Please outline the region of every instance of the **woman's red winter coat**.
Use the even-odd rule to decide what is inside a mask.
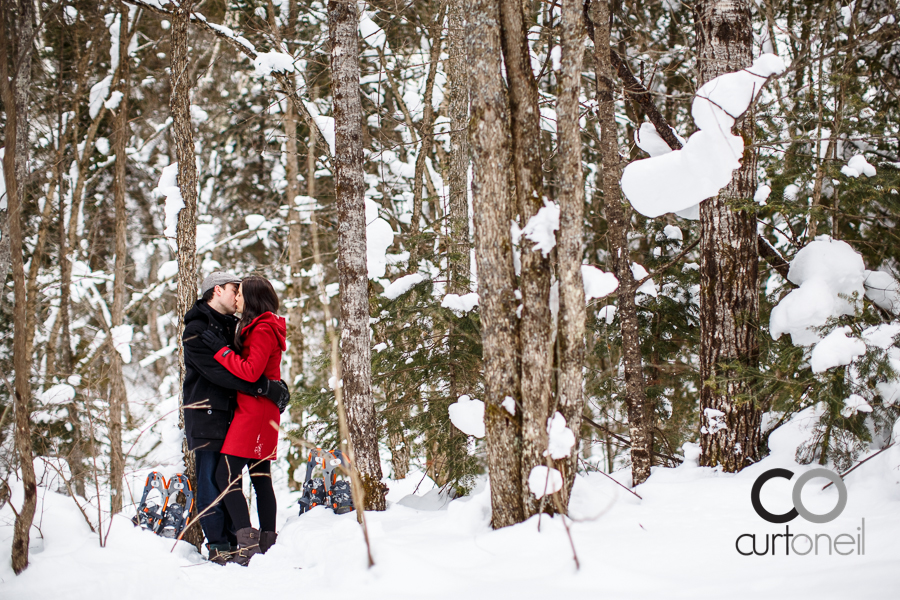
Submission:
[[[215,359],[234,375],[248,381],[256,381],[262,374],[272,381],[281,379],[280,366],[282,354],[286,347],[286,320],[270,312],[265,312],[242,329],[242,355],[224,347],[215,355]],[[237,397],[238,406],[224,442],[221,453],[245,458],[275,460],[280,416],[278,407],[265,396],[255,397],[238,392]]]

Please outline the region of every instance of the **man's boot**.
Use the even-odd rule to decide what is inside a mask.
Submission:
[[[238,550],[233,556],[233,562],[246,567],[253,555],[260,553],[260,534],[258,530],[251,527],[239,529],[236,533],[238,544]]]
[[[260,534],[259,546],[260,548],[260,553],[264,554],[276,543],[277,537],[277,533],[272,531],[261,531]]]
[[[209,562],[221,565],[225,565],[230,559],[232,554],[232,550],[230,544],[227,543],[223,544],[208,544],[209,554]]]

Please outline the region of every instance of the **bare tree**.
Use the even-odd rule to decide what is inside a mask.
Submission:
[[[581,268],[584,249],[583,236],[584,205],[585,199],[581,155],[580,107],[579,103],[585,32],[579,0],[563,0],[561,4],[560,44],[561,48],[561,67],[560,94],[557,102],[558,132],[560,225],[557,249],[557,273],[559,280],[559,315],[557,341],[558,371],[556,396],[558,409],[576,436],[580,430],[584,403],[583,390],[584,340],[586,313],[584,287]],[[566,498],[574,482],[578,451],[577,443],[565,467]]]
[[[462,0],[450,0],[448,11],[449,21],[448,58],[445,62],[445,70],[448,76],[450,124],[449,191],[449,214],[450,236],[448,242],[450,293],[463,294],[469,292],[470,269],[468,195],[469,150],[467,129],[469,113],[469,97],[465,37],[465,8]]]
[[[596,78],[600,140],[599,148],[603,167],[601,181],[607,221],[610,256],[619,285],[617,298],[622,337],[623,357],[631,448],[633,483],[638,484],[646,480],[650,473],[652,443],[647,426],[647,413],[638,319],[635,298],[637,285],[631,270],[631,259],[628,246],[628,233],[630,221],[630,210],[623,198],[620,187],[621,168],[616,131],[612,64],[610,54],[610,16],[608,0],[591,0],[591,18],[594,28]]]
[[[122,96],[114,117],[115,184],[114,189],[115,231],[115,255],[113,300],[111,312],[111,326],[115,327],[123,325],[124,318],[127,247],[126,171],[127,158],[126,148],[130,133],[128,118],[128,103],[130,76],[128,49],[129,39],[129,11],[124,3],[119,3],[120,32],[119,37],[119,53],[120,61],[117,87]],[[110,357],[109,423],[110,459],[111,513],[116,514],[122,509],[123,501],[124,459],[122,451],[122,414],[127,398],[123,373],[123,359],[111,341],[109,345]]]
[[[538,511],[539,504],[530,494],[526,483],[533,467],[544,464],[543,452],[547,449],[547,419],[549,414],[552,364],[550,295],[551,279],[551,264],[549,255],[527,248],[522,251],[519,284],[522,308],[519,324],[519,337],[521,398],[520,402],[522,446],[521,475],[526,517]],[[519,0],[499,0],[502,49],[508,84],[513,171],[515,176],[515,209],[511,212],[518,215],[522,227],[543,207],[544,193],[537,81],[532,70],[523,3]]]
[[[189,73],[188,29],[194,0],[187,0],[176,5],[172,13],[171,36],[171,86],[170,109],[173,120],[172,134],[178,163],[177,181],[185,205],[178,215],[176,234],[178,271],[176,313],[178,320],[178,343],[180,378],[182,388],[185,376],[184,349],[181,341],[184,323],[182,318],[197,300],[196,232],[197,224],[197,188],[198,178],[195,159],[190,109],[190,95],[192,84]],[[188,450],[186,440],[183,445],[185,473],[196,488],[196,476],[193,452]],[[202,530],[194,528],[188,532],[189,542],[199,546],[202,542]],[[184,427],[183,402],[182,397],[180,427]]]
[[[335,193],[338,210],[338,263],[341,305],[341,360],[343,372],[343,395],[346,408],[350,439],[365,493],[367,510],[385,510],[374,403],[371,387],[371,353],[369,335],[368,275],[366,256],[366,235],[362,135],[362,110],[359,93],[358,19],[355,2],[329,0],[328,13],[331,50],[332,91],[334,100],[335,138]]]
[[[757,331],[759,315],[758,264],[759,260],[755,215],[747,210],[734,210],[734,202],[752,199],[755,191],[756,159],[749,142],[753,137],[753,120],[745,117],[734,126],[747,142],[741,168],[736,171],[730,184],[717,196],[704,201],[700,208],[701,232],[700,351],[701,465],[720,466],[727,472],[736,472],[759,459],[761,412],[754,400],[748,382],[727,365],[738,361],[746,366],[754,366],[758,359]],[[752,62],[753,31],[751,26],[750,3],[746,0],[704,0],[695,4],[695,27],[697,36],[698,64],[701,85],[717,76],[749,67]]]
[[[485,418],[488,468],[491,482],[492,527],[499,528],[518,523],[525,519],[521,471],[519,415],[513,415],[502,404],[508,398],[519,404],[519,376],[517,354],[517,336],[515,283],[510,228],[512,190],[507,175],[511,164],[507,128],[507,105],[501,72],[500,17],[497,3],[491,0],[478,0],[471,5],[467,25],[467,41],[472,111],[469,132],[474,161],[473,200],[478,286],[482,330],[485,388]]]
[[[14,305],[13,366],[15,373],[12,391],[15,414],[15,444],[24,492],[23,505],[16,514],[11,554],[12,566],[15,573],[19,574],[27,568],[30,533],[36,506],[36,489],[30,419],[31,384],[30,380],[31,356],[26,329],[27,320],[26,283],[24,265],[22,215],[28,171],[29,129],[28,114],[33,48],[33,3],[28,0],[20,0],[13,11],[10,0],[0,0],[0,92],[6,112],[5,147],[3,166],[7,192],[9,248],[14,287]],[[10,79],[8,50],[11,46],[7,34],[7,16],[12,20],[15,14],[15,22],[10,29],[15,32],[17,46],[14,67],[14,77]]]

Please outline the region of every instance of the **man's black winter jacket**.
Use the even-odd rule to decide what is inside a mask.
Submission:
[[[201,339],[202,332],[209,329],[220,333],[232,348],[238,318],[231,315],[223,315],[212,308],[200,298],[184,317],[185,326],[183,337],[186,371],[184,385],[185,432],[189,449],[219,451],[222,446],[230,425],[236,405],[237,390],[249,395],[263,395],[269,383],[264,377],[256,382],[249,382],[236,377],[215,360],[214,353]]]

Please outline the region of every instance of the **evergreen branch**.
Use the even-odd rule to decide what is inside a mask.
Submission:
[[[769,265],[774,269],[787,281],[789,273],[790,265],[772,245],[763,236],[758,234],[758,241],[759,255],[764,258]]]
[[[690,251],[698,245],[700,241],[699,236],[693,243],[684,249],[670,261],[661,267],[655,270],[640,280],[634,283],[635,288],[638,288],[651,278],[664,272],[676,263]]]

